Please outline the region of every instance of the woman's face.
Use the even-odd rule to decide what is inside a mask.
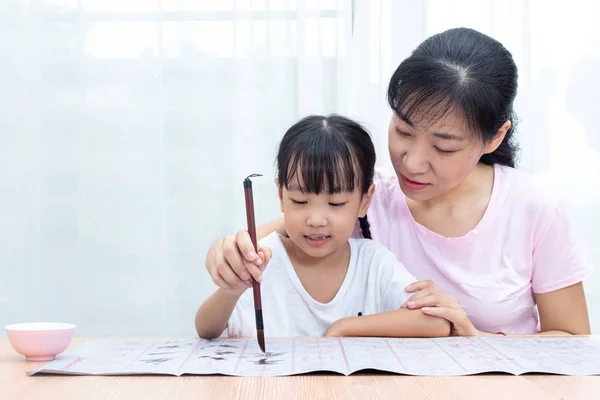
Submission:
[[[452,115],[448,115],[432,123],[418,119],[411,121],[394,113],[389,126],[389,150],[392,163],[400,182],[401,189],[406,196],[417,201],[428,201],[449,192],[461,184],[471,172],[483,154],[493,151],[501,141],[496,144],[496,140],[486,145],[478,135],[470,133],[464,121]]]

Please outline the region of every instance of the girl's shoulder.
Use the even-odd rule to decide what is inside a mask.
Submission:
[[[278,232],[274,231],[269,234],[263,238],[258,241],[259,245],[265,247],[267,247],[273,250],[273,247],[278,247],[282,246],[282,244],[280,236]]]
[[[357,266],[358,275],[362,275],[362,279],[367,280],[373,279],[376,281],[384,282],[386,285],[393,281],[401,281],[406,285],[416,280],[410,273],[401,261],[389,249],[379,242],[371,239],[353,239],[349,239],[352,251],[355,251],[355,257],[352,257]]]
[[[282,238],[280,234],[276,230],[258,241],[259,247],[268,248],[271,250],[271,260],[269,263],[270,267],[275,264],[281,264],[285,263],[288,258],[288,256],[283,240],[286,238]]]
[[[399,262],[394,254],[385,246],[379,242],[371,239],[357,238],[350,238],[349,241],[351,247],[351,251],[354,251],[358,259],[361,263],[372,264],[379,264],[387,260],[388,264],[390,259],[394,260],[394,263]]]

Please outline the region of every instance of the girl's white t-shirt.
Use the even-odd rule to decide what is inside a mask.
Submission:
[[[397,259],[395,255],[378,242],[366,239],[349,239],[350,249],[350,260],[347,272],[343,282],[335,297],[328,304],[321,303],[312,298],[304,288],[291,262],[278,234],[274,232],[260,241],[260,245],[272,249],[272,258],[263,274],[261,293],[265,336],[273,337],[296,336],[322,336],[331,324],[342,318],[379,313],[398,309],[412,295],[403,289],[416,280]],[[230,318],[223,336],[238,337],[256,337],[255,313],[252,289],[248,289],[240,297]]]

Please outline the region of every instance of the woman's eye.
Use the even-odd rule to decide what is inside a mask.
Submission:
[[[330,206],[337,207],[341,207],[347,203],[348,202],[343,202],[341,203],[329,203]]]
[[[292,203],[294,204],[303,205],[301,204],[305,204],[308,202],[304,201],[299,201],[292,199],[291,198]]]
[[[456,150],[445,150],[435,147],[436,151],[441,154],[444,155],[448,155],[456,152]]]
[[[412,136],[408,133],[401,131],[397,128],[396,127],[396,131],[400,136],[405,137],[409,137]]]

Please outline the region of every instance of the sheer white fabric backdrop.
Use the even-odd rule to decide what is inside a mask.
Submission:
[[[328,1],[256,0],[5,0],[0,3],[0,257],[0,323],[47,320],[77,323],[79,335],[193,335],[193,316],[198,305],[215,289],[204,268],[205,251],[216,237],[245,227],[242,181],[250,172],[265,174],[253,184],[257,219],[260,223],[279,215],[273,179],[275,146],[289,125],[305,114],[338,112],[357,118],[369,127],[378,147],[379,165],[387,163],[387,126],[390,115],[385,98],[386,84],[395,66],[425,37],[450,27],[470,26],[498,38],[512,51],[520,69],[520,88],[517,103],[522,148],[521,167],[533,172],[569,195],[588,243],[593,264],[600,265],[600,251],[592,247],[600,237],[600,134],[593,119],[594,106],[600,104],[600,32],[594,19],[600,7],[586,2],[484,1],[332,0]],[[594,276],[586,284],[593,327],[600,327],[600,281]]]

